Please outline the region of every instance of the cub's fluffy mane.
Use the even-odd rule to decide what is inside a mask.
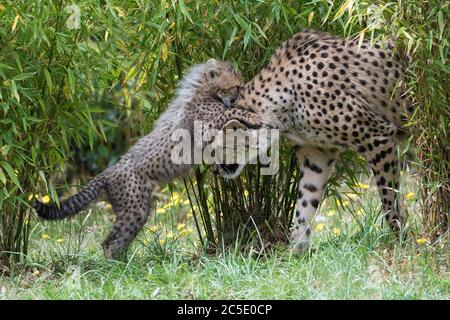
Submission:
[[[195,96],[199,87],[203,85],[202,81],[206,72],[212,71],[216,69],[215,64],[211,61],[208,62],[192,66],[182,78],[178,84],[174,99],[164,113],[160,117],[157,122],[155,128],[159,128],[165,131],[174,129],[182,119],[185,111],[185,107]],[[180,121],[173,121],[178,120]]]

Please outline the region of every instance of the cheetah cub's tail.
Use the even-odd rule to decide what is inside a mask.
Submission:
[[[54,203],[45,204],[38,201],[33,201],[33,206],[39,216],[47,220],[55,220],[62,219],[73,216],[83,209],[92,201],[97,198],[100,192],[104,187],[106,182],[102,175],[99,175],[89,182],[81,191],[69,198],[61,202],[59,207]]]

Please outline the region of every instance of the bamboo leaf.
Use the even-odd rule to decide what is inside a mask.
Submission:
[[[308,16],[308,25],[311,25],[312,22],[314,17],[314,11],[311,11]]]
[[[17,178],[16,174],[13,169],[8,163],[4,162],[0,162],[0,163],[8,175],[16,186],[22,191],[20,183]]]
[[[11,27],[11,33],[14,32],[15,28],[16,29],[18,21],[19,21],[20,16],[18,13],[15,17],[15,18]]]
[[[72,69],[68,69],[67,71],[68,77],[68,81],[70,90],[73,96],[74,94],[75,96],[75,80],[74,75]]]
[[[31,73],[25,73],[17,75],[12,78],[12,80],[17,81],[24,80],[32,77],[37,73],[35,72]]]
[[[51,93],[53,92],[53,85],[51,76],[48,69],[46,68],[44,68],[44,75],[46,82],[48,91]]]
[[[11,81],[11,89],[13,97],[17,100],[18,103],[20,103],[20,96],[17,90],[17,85],[16,87],[15,81]]]
[[[345,0],[343,4],[340,6],[335,15],[333,21],[335,21],[344,15],[345,11],[348,11],[350,16],[353,8],[354,0]]]
[[[2,185],[6,185],[6,178],[4,174],[2,169],[0,167],[0,181],[4,184]]]
[[[169,52],[169,49],[167,41],[163,43],[161,49],[161,58],[164,63],[167,60]]]

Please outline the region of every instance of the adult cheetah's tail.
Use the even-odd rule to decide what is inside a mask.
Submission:
[[[83,209],[92,201],[97,198],[100,192],[105,185],[105,180],[101,174],[87,184],[81,191],[69,198],[61,202],[59,208],[55,203],[45,204],[41,202],[37,201],[33,201],[33,206],[39,216],[47,220],[55,220],[62,219],[73,216]]]

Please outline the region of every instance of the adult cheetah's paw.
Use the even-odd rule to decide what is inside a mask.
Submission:
[[[307,241],[302,241],[294,243],[293,244],[290,251],[292,255],[299,255],[307,253],[310,249],[310,245],[309,241],[305,240]]]
[[[291,254],[302,254],[309,251],[310,247],[310,242],[308,238],[305,233],[305,230],[301,230],[304,228],[297,228],[299,227],[292,229],[291,236]]]

